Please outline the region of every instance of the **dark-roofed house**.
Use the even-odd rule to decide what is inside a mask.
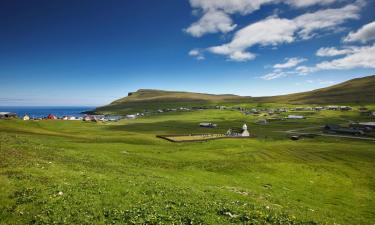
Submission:
[[[8,112],[0,112],[0,119],[13,118],[17,118],[17,114],[16,113]]]

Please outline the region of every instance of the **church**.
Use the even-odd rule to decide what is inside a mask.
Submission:
[[[231,128],[226,132],[226,136],[239,137],[249,137],[250,135],[249,130],[248,132],[248,128],[246,124],[245,123],[242,127],[242,129],[235,128]]]

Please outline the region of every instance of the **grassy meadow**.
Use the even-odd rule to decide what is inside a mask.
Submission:
[[[343,123],[347,120],[371,120],[359,116],[358,112],[301,112],[309,117],[304,120],[275,121],[265,125],[256,125],[258,117],[244,115],[237,111],[221,110],[206,110],[202,111],[168,113],[132,120],[124,120],[113,123],[98,123],[75,121],[36,121],[0,120],[0,224],[7,224],[375,224],[375,142],[329,137],[307,138],[292,142],[283,131],[307,127],[321,126],[327,123]],[[204,142],[184,143],[172,143],[155,137],[156,135],[202,133],[222,133],[231,127],[241,127],[244,122],[257,137],[246,139],[223,139]],[[199,122],[211,122],[219,124],[217,129],[205,129],[198,126]]]

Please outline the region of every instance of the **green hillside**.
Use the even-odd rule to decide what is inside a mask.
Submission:
[[[257,102],[271,102],[286,103],[309,104],[322,104],[345,103],[371,103],[375,102],[375,75],[366,77],[354,79],[332,86],[307,92],[286,95],[266,97],[252,98]]]
[[[150,89],[141,89],[135,92],[129,93],[128,96],[115,101],[108,105],[96,109],[94,113],[104,113],[109,114],[114,113],[121,114],[131,112],[137,112],[145,110],[153,110],[161,108],[189,107],[198,106],[204,106],[222,104],[236,104],[269,103],[309,104],[337,104],[344,103],[356,104],[371,103],[375,102],[375,76],[369,76],[367,77],[354,79],[329,87],[306,92],[278,96],[260,97],[249,97],[233,95],[217,95],[198,93],[154,90]]]
[[[185,92],[169,91],[146,89],[141,89],[137,91],[129,93],[128,96],[115,101],[108,105],[103,107],[97,108],[95,112],[106,113],[112,113],[110,112],[123,113],[136,111],[143,110],[153,110],[161,108],[171,108],[178,107],[195,106],[199,106],[222,103],[245,103],[250,101],[251,97],[245,97],[227,94],[225,95],[218,95],[198,93]]]

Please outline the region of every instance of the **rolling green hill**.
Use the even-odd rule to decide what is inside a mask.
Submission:
[[[278,103],[301,104],[338,104],[342,103],[351,104],[375,103],[375,75],[366,77],[354,79],[329,87],[306,92],[278,96],[258,97],[251,97],[232,95],[217,95],[198,93],[154,90],[150,89],[141,89],[135,92],[128,93],[128,96],[115,101],[108,105],[96,109],[94,113],[124,113],[148,110],[154,110],[159,108],[190,107],[195,106],[225,104]]]
[[[253,98],[254,101],[259,102],[270,102],[285,103],[308,104],[322,104],[345,103],[375,103],[375,75],[366,77],[353,79],[336,85],[325,88],[314,90],[312,91],[293,94],[277,96],[263,97]]]
[[[146,89],[141,89],[137,91],[129,93],[128,96],[115,101],[108,105],[103,107],[97,108],[95,112],[106,113],[114,113],[112,112],[120,113],[133,112],[146,109],[151,110],[162,108],[187,107],[188,106],[199,106],[222,103],[245,103],[250,101],[252,97],[246,97],[228,94],[224,95],[218,95],[198,93],[185,92],[169,91]]]

